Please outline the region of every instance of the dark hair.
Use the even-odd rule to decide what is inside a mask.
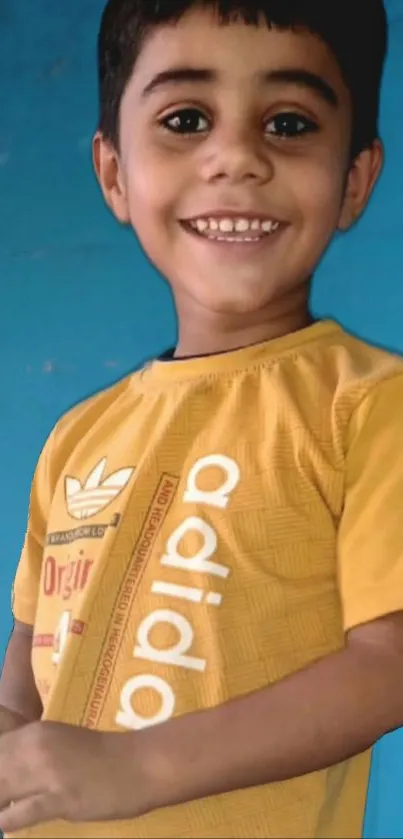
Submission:
[[[337,60],[352,98],[353,114],[352,159],[364,149],[370,147],[378,135],[378,123],[380,88],[387,46],[387,20],[383,0],[108,0],[101,21],[98,43],[99,101],[99,129],[117,148],[119,144],[119,117],[121,100],[145,40],[157,25],[178,22],[187,10],[195,6],[215,8],[223,25],[239,18],[247,24],[256,25],[262,19],[270,26],[286,29],[303,28],[320,37],[329,47]]]

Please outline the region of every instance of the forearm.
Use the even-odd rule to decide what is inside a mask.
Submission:
[[[273,686],[214,709],[184,716],[141,733],[143,745],[137,739],[137,747],[142,750],[145,774],[149,776],[154,807],[168,806],[234,790],[279,781],[309,773],[335,764],[365,750],[385,733],[403,723],[403,682],[401,672],[395,672],[390,663],[370,652],[371,661],[366,660],[366,655],[346,650],[326,658]],[[134,756],[137,750],[133,740]]]
[[[0,734],[10,731],[23,725],[40,719],[43,711],[41,699],[36,686],[31,662],[32,644],[32,627],[16,622],[6,651],[0,679]]]

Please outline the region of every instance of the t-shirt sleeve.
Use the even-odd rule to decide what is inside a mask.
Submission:
[[[47,523],[53,492],[53,452],[55,429],[50,435],[41,453],[35,472],[31,488],[27,527],[23,547],[12,590],[12,611],[15,619],[26,624],[33,625],[35,620],[43,554],[46,537]]]
[[[397,611],[403,610],[403,373],[377,384],[355,410],[351,422],[346,456],[345,501],[338,536],[338,563],[339,585],[345,631]]]

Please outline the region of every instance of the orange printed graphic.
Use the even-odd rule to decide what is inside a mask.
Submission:
[[[43,594],[47,597],[61,596],[64,601],[69,600],[72,595],[77,591],[83,591],[87,584],[91,570],[94,564],[94,560],[81,558],[72,560],[65,564],[60,564],[52,555],[45,558],[43,570],[42,579]]]
[[[36,634],[33,638],[32,646],[35,648],[54,648],[56,635],[54,634]],[[72,620],[69,627],[68,632],[74,635],[80,636],[83,635],[86,626],[84,622],[77,620]]]
[[[83,719],[83,726],[94,729],[100,719],[118,655],[136,593],[139,581],[150,557],[159,531],[172,502],[180,479],[165,474],[161,480],[138,539],[135,545],[118,597],[115,610],[112,616],[102,654]]]

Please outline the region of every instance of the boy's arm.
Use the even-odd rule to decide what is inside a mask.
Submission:
[[[403,612],[377,620],[350,632],[345,649],[322,660],[272,686],[214,709],[182,717],[139,734],[127,735],[124,758],[132,765],[133,778],[138,777],[138,768],[133,764],[141,758],[145,784],[151,797],[151,809],[175,804],[252,786],[281,781],[328,767],[364,751],[383,735],[403,724]]]
[[[403,722],[403,612],[376,620],[350,633],[344,650],[329,656],[269,687],[216,708],[181,717],[151,728],[129,733],[107,733],[50,722],[40,722],[0,738],[0,826],[5,833],[21,831],[29,826],[61,818],[68,821],[104,821],[134,818],[156,809],[262,784],[280,781],[336,764],[352,755],[363,751],[382,735]]]
[[[40,719],[42,714],[42,704],[35,683],[31,663],[31,659],[33,628],[20,622],[16,621],[10,638],[5,657],[0,680],[0,735],[7,733],[26,724]]]
[[[49,509],[59,468],[58,461],[54,453],[54,444],[57,428],[55,426],[41,452],[32,482],[27,527],[23,548],[14,581],[12,593],[12,609],[14,624],[4,660],[0,681],[0,735],[41,719],[43,708],[34,678],[31,661],[33,633],[33,625],[35,620]]]

